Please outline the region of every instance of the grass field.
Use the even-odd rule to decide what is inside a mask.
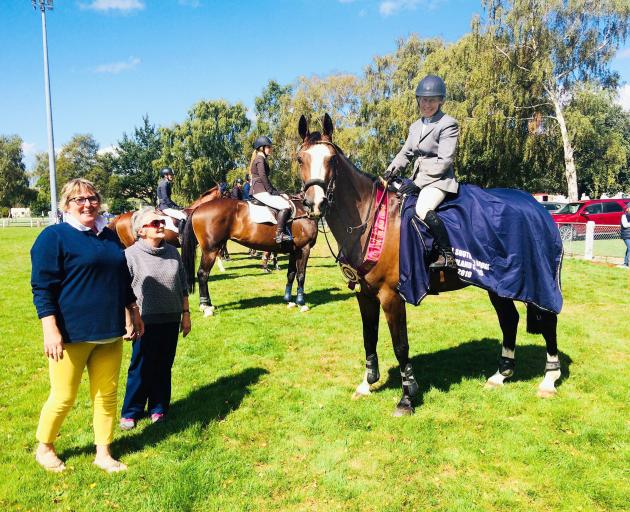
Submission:
[[[194,310],[192,334],[180,342],[174,369],[174,399],[168,422],[152,425],[144,420],[135,431],[116,434],[113,450],[130,467],[126,474],[106,475],[91,464],[93,456],[90,403],[85,378],[77,403],[64,425],[56,447],[70,469],[61,475],[44,473],[33,460],[34,436],[40,409],[48,394],[47,365],[41,351],[41,330],[31,300],[29,251],[38,229],[15,228],[0,230],[0,347],[5,361],[0,394],[0,510],[260,511],[269,510],[371,511],[426,510],[455,511],[629,510],[629,399],[630,299],[627,270],[566,259],[563,274],[565,307],[559,318],[559,343],[564,374],[556,399],[542,400],[535,396],[545,362],[544,341],[521,330],[517,344],[517,374],[503,389],[484,390],[484,380],[496,370],[500,333],[493,308],[482,291],[471,288],[426,299],[422,306],[408,309],[412,363],[422,391],[414,417],[396,418],[391,416],[400,394],[400,377],[383,319],[379,349],[382,377],[373,396],[354,402],[350,398],[363,373],[364,357],[358,308],[352,292],[348,290],[321,240],[310,262],[305,289],[311,312],[288,310],[280,301],[285,281],[284,271],[265,276],[237,245],[225,274],[214,273],[209,287],[219,314],[207,320]],[[131,350],[126,344],[123,370]]]

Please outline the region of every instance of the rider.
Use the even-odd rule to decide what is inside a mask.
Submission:
[[[175,203],[171,198],[172,185],[172,181],[174,177],[174,173],[172,169],[168,167],[161,169],[160,174],[161,178],[158,184],[157,193],[158,203],[157,207],[165,214],[180,220],[180,224],[178,229],[179,233],[180,241],[183,233],[184,224],[185,224],[187,216],[182,210],[183,208]]]
[[[270,168],[267,159],[272,151],[272,142],[268,136],[260,136],[254,142],[254,150],[251,161],[250,168],[250,173],[252,178],[251,193],[254,198],[272,208],[279,210],[277,217],[277,225],[275,241],[279,244],[285,241],[291,241],[293,237],[285,232],[285,226],[291,214],[291,207],[288,199],[285,195],[281,195],[271,184],[268,177],[270,172]]]
[[[234,183],[233,187],[231,191],[231,198],[233,199],[242,200],[244,197],[242,186],[243,182],[241,178],[237,178]]]
[[[409,181],[398,190],[402,193],[417,193],[416,214],[431,230],[441,255],[430,267],[437,268],[456,268],[455,260],[447,231],[443,223],[435,211],[449,193],[457,193],[458,187],[454,172],[453,163],[459,131],[457,120],[442,112],[441,108],[445,101],[446,87],[442,78],[434,75],[427,75],[419,83],[416,89],[416,100],[422,117],[410,126],[408,136],[404,145],[385,172],[385,178],[389,179],[403,170],[411,160],[415,158],[412,177],[413,183]]]

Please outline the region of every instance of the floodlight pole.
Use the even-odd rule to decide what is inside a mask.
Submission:
[[[53,6],[53,0],[32,0],[34,9],[39,5],[41,13],[44,61],[45,91],[47,118],[48,140],[49,177],[50,185],[50,221],[52,225],[59,221],[57,213],[58,211],[56,181],[56,169],[53,127],[50,86],[47,39],[46,20],[46,9],[52,10]]]

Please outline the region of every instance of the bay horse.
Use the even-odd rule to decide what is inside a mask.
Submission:
[[[314,218],[324,217],[346,262],[355,269],[361,265],[370,229],[356,229],[366,225],[374,213],[372,209],[376,187],[375,179],[357,169],[333,142],[333,121],[326,113],[323,119],[323,133],[310,133],[304,115],[299,120],[298,130],[302,143],[297,153],[306,204],[311,205],[311,213]],[[400,226],[399,200],[394,193],[388,193],[388,218],[382,254],[375,266],[360,279],[360,290],[356,293],[362,320],[366,367],[363,380],[353,396],[359,398],[370,394],[370,386],[380,379],[377,349],[380,305],[387,321],[402,380],[402,396],[395,409],[394,416],[414,414],[413,398],[420,391],[409,358],[405,302],[396,290],[399,279],[399,260]],[[539,387],[538,396],[552,396],[556,393],[555,382],[561,374],[557,345],[557,315],[528,303],[528,330],[533,333],[542,333],[546,343],[547,359],[544,378]],[[519,316],[513,301],[489,291],[489,298],[496,311],[503,336],[502,349],[498,371],[486,381],[488,387],[501,386],[505,379],[513,375],[515,364],[514,353]],[[462,288],[469,285],[448,272],[444,274],[452,281],[444,283],[444,291]]]
[[[135,211],[130,211],[119,215],[114,218],[108,223],[108,227],[116,233],[125,247],[131,246],[136,240],[132,227],[132,217]],[[205,202],[218,198],[221,194],[218,186],[215,186],[205,192],[187,208],[183,210],[189,215],[189,212]],[[178,249],[180,245],[177,233],[169,229],[165,229],[165,241]]]
[[[284,253],[289,253],[287,282],[283,299],[291,307],[297,305],[302,312],[307,311],[304,289],[307,264],[311,248],[315,245],[318,232],[316,221],[308,217],[300,199],[291,199],[296,207],[296,215],[290,225],[293,238],[292,242],[275,243],[276,226],[269,223],[259,224],[251,220],[247,201],[221,197],[199,205],[190,215],[184,229],[182,253],[182,258],[188,277],[190,289],[194,291],[196,247],[198,242],[201,249],[201,261],[196,275],[199,285],[199,294],[200,308],[206,316],[211,316],[216,308],[212,304],[208,286],[208,278],[215,261],[221,250],[228,240],[232,240],[251,249]],[[297,291],[295,304],[292,300],[293,283],[297,276]]]

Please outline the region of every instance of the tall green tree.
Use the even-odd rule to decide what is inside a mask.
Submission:
[[[132,135],[123,134],[122,139],[118,141],[111,163],[114,175],[111,185],[113,195],[120,199],[128,200],[134,198],[148,204],[155,204],[156,198],[156,188],[159,176],[159,167],[162,150],[160,135],[158,129],[150,123],[148,115],[144,115],[142,121],[142,126],[134,128]]]
[[[161,129],[161,139],[163,146],[163,154],[159,166],[168,165],[176,171],[175,192],[186,201],[190,201],[220,181],[225,180],[229,171],[238,167],[246,167],[243,149],[252,122],[247,117],[247,108],[241,103],[231,104],[223,100],[211,100],[197,102],[190,110],[185,121],[172,127]]]
[[[25,206],[25,202],[28,198],[28,177],[25,166],[23,162],[22,139],[18,136],[8,136],[0,135],[0,207],[4,207],[8,208],[18,206]]]
[[[565,113],[565,109],[578,83],[588,81],[607,87],[615,86],[618,78],[608,64],[628,36],[630,13],[630,3],[626,0],[482,0],[488,18],[482,31],[492,38],[495,51],[508,63],[514,76],[507,84],[520,83],[521,98],[519,108],[554,120],[558,123],[563,148],[566,183],[569,200],[576,200],[578,196],[578,180],[573,146]]]

